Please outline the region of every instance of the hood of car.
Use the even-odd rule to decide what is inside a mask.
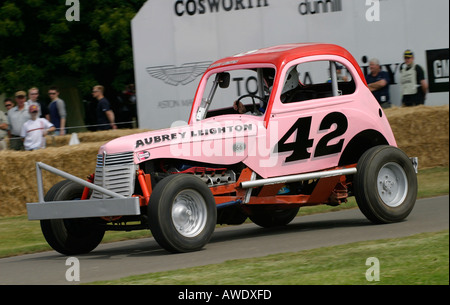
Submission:
[[[224,150],[235,151],[233,152],[244,150],[246,146],[245,143],[249,137],[256,136],[258,129],[259,122],[255,121],[246,121],[229,119],[227,120],[216,120],[207,120],[190,125],[176,126],[164,129],[135,134],[122,137],[113,140],[101,146],[99,153],[112,154],[126,152],[135,152],[135,158],[138,163],[152,158],[152,151],[158,151],[158,157],[174,158],[179,157],[181,153],[185,159],[189,159],[189,153],[195,154],[195,157],[213,155],[217,156],[226,154]]]

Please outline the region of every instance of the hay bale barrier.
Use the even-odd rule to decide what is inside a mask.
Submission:
[[[78,133],[80,144],[72,146],[67,146],[70,140],[70,135],[58,137],[47,137],[47,149],[29,152],[0,151],[0,216],[7,216],[26,215],[26,202],[37,202],[38,198],[37,192],[35,162],[42,162],[84,179],[94,172],[97,152],[104,143],[118,137],[146,131],[129,129],[124,130]],[[446,106],[422,106],[407,108],[395,108],[387,109],[385,113],[390,123],[396,138],[398,146],[410,156],[419,157],[419,169],[440,166],[448,166],[449,162],[449,105]],[[48,191],[52,185],[63,179],[43,170],[44,192]]]
[[[419,169],[441,166],[448,166],[449,162],[449,105],[445,106],[420,106],[408,108],[395,108],[387,109],[385,113],[389,121],[397,141],[397,145],[410,157],[419,157]]]
[[[67,146],[70,140],[70,135],[55,137],[47,136],[47,148],[45,149],[27,152],[25,151],[0,151],[0,216],[7,216],[26,215],[26,202],[37,202],[38,198],[36,176],[36,162],[42,162],[64,171],[80,178],[85,179],[95,171],[96,163],[96,158],[99,148],[105,143],[115,138],[145,131],[146,130],[129,129],[127,130],[120,130],[82,133],[78,134],[80,144],[71,146]],[[46,192],[56,183],[64,179],[58,176],[43,170],[44,192]]]

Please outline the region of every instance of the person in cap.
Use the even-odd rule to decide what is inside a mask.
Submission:
[[[24,150],[23,142],[20,136],[21,130],[24,123],[30,119],[30,115],[28,110],[28,106],[26,102],[26,91],[17,91],[15,94],[15,100],[16,106],[8,110],[8,114],[9,134],[9,143],[10,149],[15,150]]]
[[[405,106],[412,106],[423,105],[425,102],[426,94],[428,90],[428,84],[426,80],[424,71],[422,67],[414,63],[414,53],[410,50],[406,50],[404,53],[404,62],[400,69],[402,92],[403,95],[402,100],[402,104]]]
[[[23,140],[25,150],[29,151],[44,148],[46,147],[46,140],[45,136],[50,132],[55,131],[54,125],[44,118],[39,118],[39,107],[36,105],[30,105],[29,108],[29,112],[31,117],[22,127],[20,136]]]

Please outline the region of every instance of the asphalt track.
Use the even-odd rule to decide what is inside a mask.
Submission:
[[[449,196],[418,200],[414,209],[407,220],[399,223],[383,225],[372,225],[358,209],[298,217],[287,227],[272,229],[264,229],[252,224],[220,228],[216,230],[209,244],[202,251],[180,254],[171,254],[160,248],[153,238],[147,238],[101,245],[90,254],[77,256],[80,266],[80,282],[70,282],[66,281],[66,273],[73,264],[66,264],[67,257],[53,251],[42,253],[0,259],[0,284],[31,285],[62,285],[83,283],[95,281],[116,279],[127,276],[224,262],[227,260],[263,256],[277,253],[290,252],[361,241],[400,237],[426,232],[432,232],[449,229]]]

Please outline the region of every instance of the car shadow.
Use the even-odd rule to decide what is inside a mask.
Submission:
[[[289,233],[300,233],[310,231],[326,230],[331,229],[339,228],[362,227],[373,225],[371,222],[364,218],[358,219],[350,219],[329,220],[296,222],[283,226],[268,228],[263,228],[253,224],[246,224],[244,228],[238,230],[239,226],[234,226],[232,230],[222,230],[218,229],[213,235],[209,243],[222,242],[228,240],[234,240],[260,237],[278,235]]]
[[[331,218],[326,220],[304,220],[305,217],[296,217],[293,222],[287,225],[270,228],[263,228],[251,223],[247,223],[240,225],[217,227],[206,247],[198,252],[207,251],[208,245],[220,243],[228,241],[237,241],[243,239],[255,239],[263,237],[304,232],[345,228],[364,227],[374,225],[364,217],[358,218],[354,218],[335,219]],[[162,248],[149,233],[149,237],[142,238],[111,243],[102,243],[90,253],[76,255],[77,258],[84,259],[120,259],[124,256],[129,257],[149,257],[169,255],[182,255],[185,253],[171,253]],[[56,252],[48,252],[47,255],[40,257],[23,257],[24,260],[32,259],[33,260],[64,259],[69,257]]]
[[[255,239],[263,237],[287,234],[323,230],[330,230],[339,228],[364,227],[374,225],[365,218],[356,219],[351,217],[347,219],[335,219],[316,221],[306,221],[294,222],[288,225],[270,228],[262,228],[252,223],[248,223],[240,225],[220,227],[216,229],[206,247],[198,252],[207,251],[208,245],[211,245],[228,241],[237,241],[241,239]],[[180,255],[184,255],[184,253],[171,253],[162,248],[152,237],[144,238],[126,242],[128,244],[121,244],[112,248],[104,249],[99,248],[90,253],[85,255],[95,259],[102,259],[106,257],[112,258],[123,255],[132,257],[143,256]]]

